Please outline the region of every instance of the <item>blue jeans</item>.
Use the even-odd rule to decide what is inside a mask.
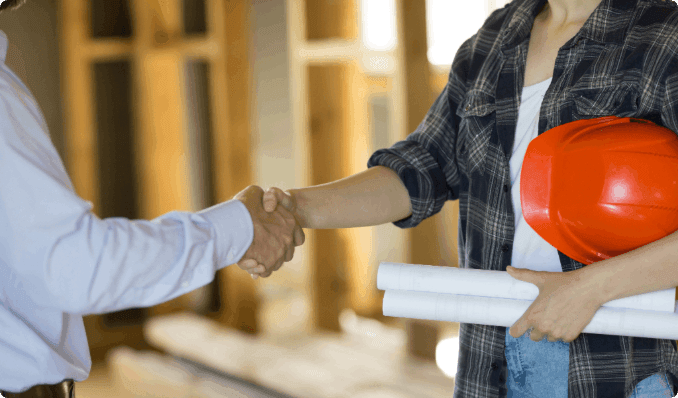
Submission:
[[[569,343],[560,342],[550,342],[545,339],[539,342],[531,341],[529,331],[519,338],[513,338],[506,327],[506,344],[505,355],[508,366],[508,377],[507,382],[508,398],[540,398],[544,397],[567,398],[568,394]],[[671,387],[666,375],[658,373],[639,382],[630,398],[672,398]]]

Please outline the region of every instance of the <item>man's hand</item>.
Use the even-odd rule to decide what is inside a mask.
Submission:
[[[247,207],[252,219],[254,228],[254,238],[252,244],[238,264],[240,268],[249,272],[256,280],[256,275],[268,276],[274,271],[280,268],[284,262],[292,260],[294,252],[294,247],[303,243],[303,231],[297,222],[292,213],[282,206],[275,210],[270,212],[265,211],[263,205],[263,190],[257,186],[250,186],[233,197],[239,200]]]
[[[597,281],[581,277],[581,272],[584,268],[575,271],[565,272],[557,272],[535,271],[527,269],[520,269],[508,266],[507,271],[513,278],[534,284],[539,288],[539,295],[521,317],[510,327],[509,334],[516,338],[523,335],[527,331],[531,329],[530,338],[534,341],[540,341],[545,337],[551,342],[560,340],[569,343],[576,339],[590,322],[598,309],[604,302],[601,293],[600,285]]]

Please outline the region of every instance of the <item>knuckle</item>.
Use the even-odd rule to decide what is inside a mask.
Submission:
[[[538,329],[543,332],[549,332],[552,330],[553,326],[553,322],[548,320],[541,320],[538,325]]]
[[[291,235],[287,235],[287,234],[283,236],[283,241],[286,247],[287,246],[291,246],[293,242],[293,238]]]

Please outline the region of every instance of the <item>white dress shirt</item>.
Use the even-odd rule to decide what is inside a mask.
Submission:
[[[515,220],[515,234],[511,265],[516,268],[524,268],[538,271],[563,272],[558,255],[557,249],[541,237],[536,232],[526,221],[523,215],[520,199],[520,175],[524,159],[529,143],[538,136],[538,128],[540,108],[544,97],[552,79],[550,78],[539,83],[523,88],[512,154],[510,160],[511,194]]]
[[[100,219],[91,212],[92,205],[76,195],[60,158],[49,137],[47,126],[38,105],[29,90],[5,64],[8,43],[6,34],[0,30],[0,196],[0,391],[22,392],[37,384],[54,384],[66,379],[81,381],[87,378],[92,366],[82,316],[88,314],[103,313],[136,307],[149,307],[169,300],[212,282],[216,271],[240,260],[251,244],[253,237],[252,221],[246,207],[237,200],[228,201],[197,213],[171,212],[150,221],[119,218]]]

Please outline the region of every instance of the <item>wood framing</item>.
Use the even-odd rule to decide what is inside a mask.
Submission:
[[[136,103],[135,128],[139,198],[138,196],[140,218],[151,219],[173,210],[196,211],[190,195],[191,188],[186,155],[189,151],[187,147],[188,139],[185,127],[184,58],[177,44],[181,39],[180,0],[152,1],[145,2],[131,2],[133,21],[134,90]],[[190,301],[184,295],[148,309],[150,315],[158,315],[190,308]]]
[[[404,53],[403,68],[405,72],[406,98],[406,108],[408,133],[414,132],[425,116],[434,99],[430,85],[430,64],[427,57],[426,11],[424,0],[415,1],[403,0],[398,0],[399,14],[406,17],[399,18],[399,22],[402,26],[402,44]],[[439,241],[440,237],[438,224],[440,217],[437,215],[426,220],[410,231],[410,254],[409,263],[435,265],[439,265],[441,258]],[[408,350],[412,355],[431,360],[435,360],[435,351],[438,340],[436,323],[410,320],[407,327],[408,335]]]
[[[224,56],[214,63],[214,70],[210,76],[212,80],[213,115],[215,124],[213,139],[214,179],[216,197],[219,202],[231,199],[237,193],[253,183],[251,136],[250,116],[251,112],[251,71],[249,51],[250,39],[250,3],[243,1],[231,1],[209,0],[210,27],[220,30],[214,33],[221,38],[222,48],[226,49]],[[255,283],[248,274],[235,265],[231,265],[220,271],[222,305],[219,318],[223,323],[249,333],[257,333],[257,315],[260,303]]]
[[[304,1],[286,1],[287,33],[290,91],[290,105],[292,129],[294,138],[295,164],[295,176],[298,185],[305,187],[311,185],[312,178],[311,173],[311,141],[309,132],[311,128],[308,83],[309,76],[307,65],[308,58],[301,53],[306,41],[306,27],[307,23],[306,10]],[[314,309],[313,297],[318,294],[318,290],[313,282],[314,272],[312,265],[316,263],[315,251],[310,249],[315,245],[316,231],[311,229],[305,231],[306,239],[304,247],[305,251],[302,264],[304,289],[303,295],[311,304]],[[313,309],[306,322],[305,330],[312,332],[317,322],[314,315],[317,310]]]
[[[317,185],[343,178],[352,174],[348,156],[354,146],[351,136],[353,115],[351,104],[352,99],[351,92],[357,67],[350,61],[346,63],[333,63],[308,66],[308,84],[310,107],[310,151],[311,185]],[[313,297],[313,317],[318,328],[326,330],[340,331],[339,314],[346,305],[347,277],[348,262],[355,237],[347,230],[317,230],[315,234],[313,243],[310,247],[315,259],[313,266],[313,278],[315,289]],[[357,40],[357,19],[354,0],[329,1],[306,1],[306,36],[308,40]]]
[[[196,195],[190,194],[201,185],[190,179],[187,119],[185,65],[189,59],[198,59],[208,63],[212,146],[214,196],[217,201],[227,200],[252,182],[250,137],[250,88],[248,2],[206,0],[207,35],[184,37],[181,0],[129,1],[134,35],[130,38],[93,38],[91,30],[92,3],[88,0],[61,0],[59,4],[60,33],[63,65],[62,84],[64,95],[64,131],[69,172],[79,195],[93,203],[95,213],[101,206],[98,185],[97,141],[92,65],[97,62],[131,59],[134,102],[135,167],[138,172],[139,218],[150,219],[172,210],[196,211],[205,204],[194,203]],[[223,322],[249,332],[256,332],[257,293],[252,280],[237,267],[229,266],[221,272],[221,311],[216,317]],[[196,292],[192,292],[149,309],[151,315],[193,309]],[[101,323],[92,317],[91,326],[99,328]],[[238,101],[228,101],[230,95]]]
[[[93,202],[93,212],[97,211],[100,205],[97,183],[98,179],[96,129],[94,120],[92,70],[87,52],[81,50],[90,40],[89,18],[90,12],[90,5],[88,1],[78,0],[69,1],[63,0],[59,2],[59,15],[61,22],[61,51],[62,65],[67,66],[62,69],[62,89],[66,100],[63,104],[64,131],[65,149],[68,156],[66,166],[77,193],[84,199]]]

